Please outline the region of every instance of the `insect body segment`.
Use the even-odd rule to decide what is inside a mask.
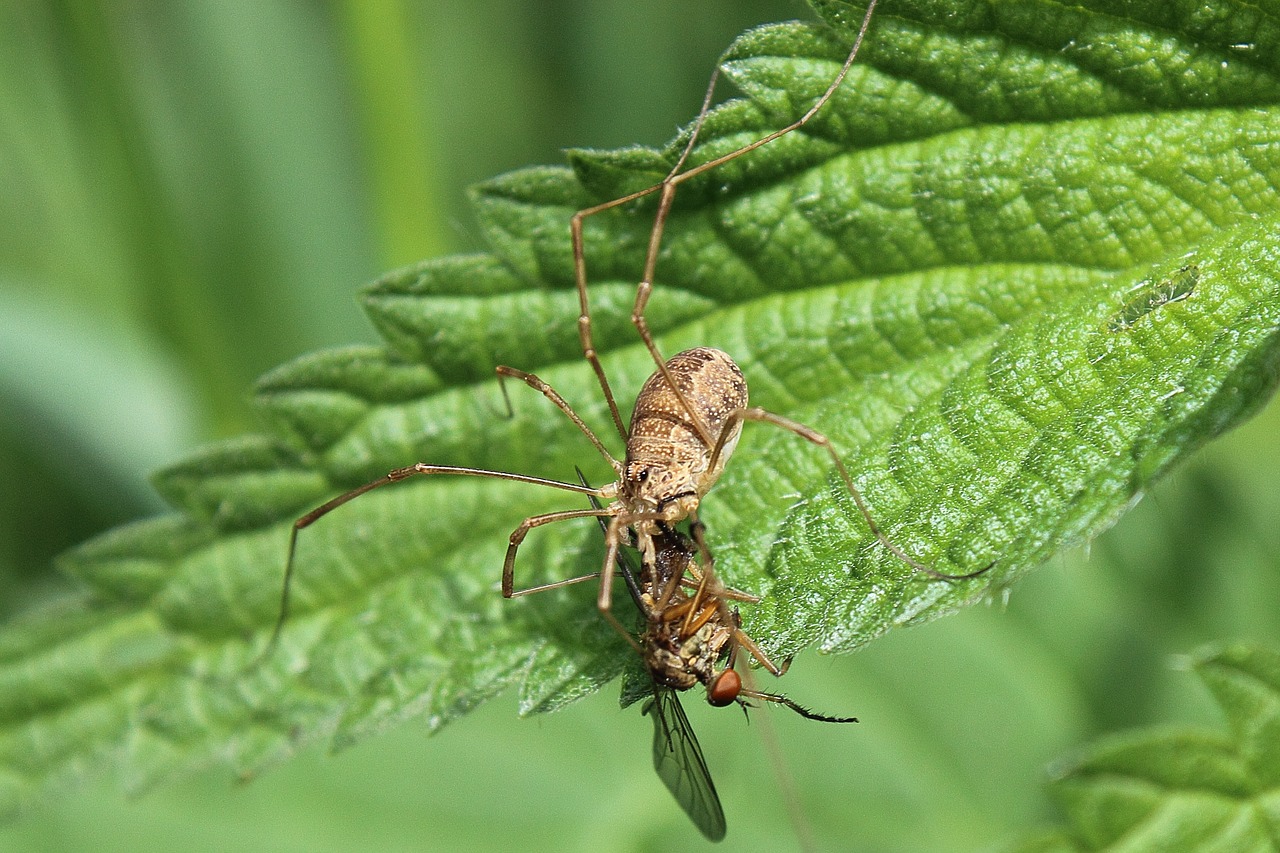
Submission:
[[[666,371],[656,370],[640,390],[627,439],[627,461],[675,467],[681,466],[698,476],[698,494],[706,494],[719,477],[742,432],[742,422],[730,423],[731,416],[746,408],[748,393],[742,372],[727,354],[706,346],[674,354],[667,362]],[[716,460],[709,459],[717,439],[721,439],[721,450]],[[687,409],[676,389],[690,402]]]
[[[606,583],[612,568],[611,559],[626,527],[633,529],[646,566],[652,564],[656,552],[651,540],[664,526],[694,516],[701,500],[716,482],[741,433],[741,421],[730,421],[747,403],[747,384],[739,368],[727,354],[713,348],[701,347],[679,352],[666,363],[667,371],[657,371],[644,383],[634,408],[627,443],[627,451],[619,486],[619,508],[606,536],[611,549],[604,568]],[[708,429],[725,439],[715,448],[701,438]],[[691,412],[686,410],[674,388],[683,392],[694,403]],[[668,376],[676,383],[675,388],[667,382]]]
[[[734,667],[739,649],[743,649],[771,674],[781,677],[788,665],[777,666],[742,628],[738,610],[728,602],[758,603],[757,597],[726,587],[715,577],[711,569],[699,566],[695,557],[706,548],[674,528],[666,528],[654,539],[658,556],[651,567],[641,565],[638,603],[646,623],[639,642],[645,662],[655,684],[683,691],[701,683],[705,688],[709,704],[720,707],[753,699],[785,705],[805,717],[826,722],[856,722],[855,718],[816,714],[783,695],[745,687]]]
[[[703,683],[711,696],[711,685],[719,679],[719,662],[728,655],[735,631],[725,619],[727,611],[721,599],[706,594],[708,586],[718,586],[712,578],[704,576],[695,567],[696,548],[688,537],[674,530],[665,530],[658,540],[657,557],[653,564],[641,567],[641,595],[638,603],[646,621],[640,642],[647,668],[656,684],[682,691]],[[755,597],[725,589],[724,593],[746,601],[756,601]],[[682,585],[689,576],[697,586],[692,596]],[[725,701],[711,701],[718,705],[729,704],[737,698],[736,693]]]
[[[741,421],[729,425],[730,417],[747,407],[748,389],[741,370],[728,355],[717,349],[701,347],[680,352],[666,362],[666,372],[655,372],[642,387],[634,409],[627,444],[627,456],[623,480],[624,494],[636,505],[660,509],[660,505],[686,495],[704,496],[718,479],[741,434]],[[728,426],[728,434],[722,442],[719,455],[713,459],[713,446],[702,438],[705,432],[719,438]],[[667,381],[668,375],[693,406],[688,411]]]

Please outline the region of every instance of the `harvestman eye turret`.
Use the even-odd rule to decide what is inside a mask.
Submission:
[[[599,577],[598,609],[633,645],[637,643],[610,612],[612,582],[621,545],[634,542],[646,565],[656,560],[655,538],[677,521],[697,518],[698,505],[718,479],[735,448],[745,421],[771,423],[825,449],[876,540],[905,564],[933,578],[955,581],[974,577],[986,570],[956,575],[942,573],[914,559],[893,543],[876,523],[828,437],[808,427],[749,404],[747,382],[730,355],[709,347],[695,347],[664,360],[643,316],[650,294],[665,224],[678,187],[686,181],[802,127],[823,107],[844,79],[857,54],[876,3],[872,0],[850,52],[832,83],[807,112],[791,124],[737,150],[683,171],[711,103],[719,70],[713,74],[698,118],[676,165],[663,183],[576,213],[570,223],[579,306],[578,328],[584,356],[595,372],[626,454],[618,461],[556,390],[535,375],[506,366],[496,367],[498,379],[516,378],[543,394],[569,418],[613,468],[618,480],[600,488],[507,472],[421,463],[392,470],[386,475],[335,498],[302,516],[293,525],[277,622],[265,654],[271,650],[286,620],[298,533],[339,506],[374,489],[418,475],[455,475],[492,478],[550,487],[586,495],[602,502],[598,508],[560,511],[527,518],[511,533],[500,584],[504,597],[514,597]],[[582,226],[589,217],[654,193],[661,194],[631,319],[658,368],[640,388],[629,429],[625,426],[592,338]],[[607,518],[605,558],[600,572],[519,590],[513,585],[516,553],[529,531],[546,524],[585,517]],[[708,576],[713,563],[704,543],[698,542]]]

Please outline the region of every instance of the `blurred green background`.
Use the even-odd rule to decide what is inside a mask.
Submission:
[[[257,374],[312,348],[374,340],[353,299],[357,286],[390,268],[430,255],[481,247],[463,190],[484,177],[529,163],[560,162],[563,147],[661,143],[694,112],[716,55],[748,24],[811,15],[800,3],[735,0],[474,0],[458,2],[32,2],[0,3],[0,619],[69,587],[51,568],[56,553],[116,524],[163,510],[145,475],[203,442],[254,428],[248,392]],[[1158,721],[1219,722],[1193,677],[1170,664],[1204,642],[1245,638],[1280,646],[1278,503],[1280,410],[1275,407],[1205,451],[1091,547],[1057,559],[1014,590],[1011,601],[889,636],[855,657],[798,659],[785,688],[800,701],[830,713],[858,713],[860,727],[829,728],[776,712],[752,720],[686,701],[722,795],[735,848],[789,850],[797,845],[762,738],[772,728],[797,780],[801,807],[824,850],[975,850],[1054,816],[1040,786],[1046,765],[1101,732]],[[168,850],[695,849],[705,844],[658,783],[649,763],[650,724],[633,708],[619,712],[612,687],[560,714],[520,721],[507,695],[433,739],[409,724],[334,758],[315,750],[245,786],[214,770],[129,801],[113,779],[97,779],[0,828],[0,850]]]

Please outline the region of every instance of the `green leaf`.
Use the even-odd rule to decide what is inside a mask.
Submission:
[[[1201,652],[1193,667],[1212,693],[1230,724],[1230,736],[1183,726],[1119,734],[1098,743],[1059,769],[1051,791],[1067,815],[1071,832],[1058,837],[1058,846],[1035,846],[1045,841],[1027,841],[1008,850],[1147,851],[1272,851],[1280,831],[1276,756],[1280,748],[1280,654],[1244,644]]]
[[[793,435],[753,423],[704,511],[719,569],[729,583],[765,598],[743,618],[764,649],[781,657],[810,645],[848,651],[897,625],[927,620],[998,592],[1056,552],[1105,530],[1170,466],[1259,407],[1275,386],[1280,318],[1280,86],[1275,79],[1280,33],[1256,6],[1221,1],[1180,14],[1157,1],[1098,11],[1027,0],[965,7],[885,0],[847,84],[808,127],[686,184],[669,221],[648,318],[665,353],[705,343],[734,354],[752,385],[753,402],[828,433],[891,540],[942,571],[993,570],[969,583],[939,583],[908,569],[878,545],[821,451]],[[270,373],[258,388],[268,432],[200,451],[156,479],[177,514],[117,531],[68,555],[65,566],[88,585],[92,600],[28,618],[0,635],[0,680],[11,699],[0,732],[0,801],[21,802],[42,782],[108,763],[134,789],[200,763],[223,760],[247,777],[313,739],[343,744],[411,716],[438,728],[509,686],[519,686],[522,713],[550,710],[605,685],[632,662],[632,650],[596,615],[589,585],[505,602],[495,588],[508,534],[523,517],[579,503],[520,483],[425,477],[365,495],[305,531],[300,540],[291,618],[278,649],[260,666],[246,670],[275,622],[289,525],[300,512],[414,460],[573,479],[575,464],[603,483],[609,470],[548,400],[514,388],[512,418],[491,375],[496,362],[538,371],[609,441],[607,410],[579,349],[568,222],[573,211],[646,185],[675,161],[683,136],[662,151],[572,152],[572,168],[525,169],[478,187],[474,198],[491,254],[430,260],[371,285],[364,302],[387,345],[314,354]],[[846,54],[857,7],[818,3],[835,30],[795,23],[755,29],[731,48],[724,70],[747,96],[711,113],[691,162],[703,162],[786,124],[823,92]],[[653,218],[650,201],[591,218],[585,233],[597,343],[615,390],[631,395],[654,368],[626,320]],[[600,532],[587,523],[539,528],[521,548],[516,580],[522,587],[598,569]]]

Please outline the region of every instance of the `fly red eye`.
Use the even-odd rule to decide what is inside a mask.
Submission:
[[[707,686],[707,698],[710,705],[717,707],[722,707],[732,704],[737,698],[741,691],[741,678],[734,669],[726,669],[711,680]]]

